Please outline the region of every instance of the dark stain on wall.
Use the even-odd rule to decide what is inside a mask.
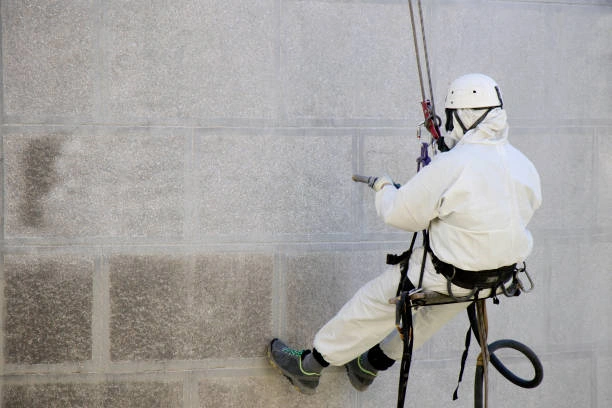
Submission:
[[[71,361],[86,361],[91,359],[92,341],[91,335],[93,291],[93,263],[86,259],[63,256],[52,258],[35,258],[10,256],[5,262],[6,285],[4,294],[6,299],[5,338],[5,358],[7,363],[24,364],[40,364],[59,363]]]
[[[62,139],[56,136],[48,136],[30,140],[25,148],[23,155],[23,161],[22,165],[24,178],[23,195],[18,208],[18,216],[23,225],[30,227],[40,227],[44,225],[44,198],[51,190],[58,179],[54,164],[61,151]]]

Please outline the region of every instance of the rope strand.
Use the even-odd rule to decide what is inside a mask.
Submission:
[[[427,47],[425,32],[423,15],[421,3],[421,0],[418,0],[418,6],[420,21],[421,31],[423,46],[424,56],[426,67],[427,77],[428,81],[432,113],[434,120],[436,116],[433,90],[431,78],[431,74],[429,61]],[[420,86],[423,87],[423,85]]]
[[[423,76],[421,66],[420,56],[418,43],[415,24],[413,7],[412,0],[408,1],[409,6],[411,21],[415,53],[420,85],[421,93],[423,102],[425,99],[425,91],[423,81]],[[419,5],[420,7],[420,0]]]

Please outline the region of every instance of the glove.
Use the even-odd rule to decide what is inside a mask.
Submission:
[[[370,177],[368,181],[368,184],[374,191],[379,192],[384,186],[389,185],[395,185],[393,181],[389,176],[385,175],[384,175],[380,177]]]

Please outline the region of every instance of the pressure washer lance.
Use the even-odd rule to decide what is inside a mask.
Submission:
[[[379,177],[371,176],[353,175],[352,178],[353,181],[367,184],[371,186],[375,183],[378,178]]]
[[[373,176],[352,175],[352,179],[354,182],[358,182],[368,184],[368,186],[373,187],[374,183],[378,180],[378,177],[374,176]],[[399,189],[401,185],[397,183],[394,183],[394,186]]]

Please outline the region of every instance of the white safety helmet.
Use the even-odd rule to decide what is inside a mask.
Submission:
[[[474,73],[461,76],[452,82],[449,88],[445,102],[445,109],[460,109],[471,108],[473,109],[495,107],[503,107],[501,92],[497,83],[491,78],[482,74]]]

